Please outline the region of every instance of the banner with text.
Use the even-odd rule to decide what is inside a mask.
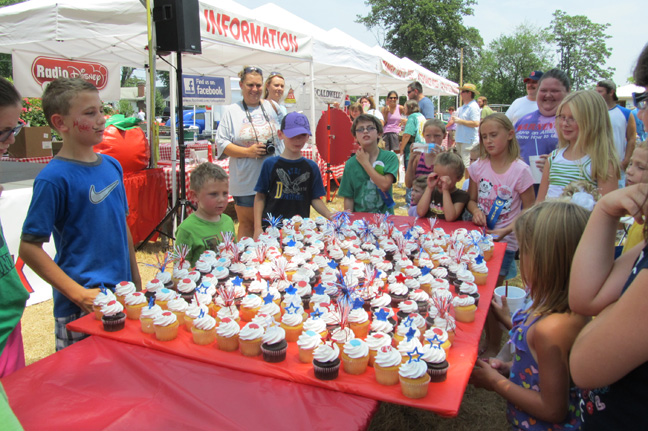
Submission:
[[[231,95],[228,86],[230,82],[230,78],[193,75],[187,75],[183,74],[182,79],[182,84],[183,104],[196,105],[226,105],[231,103]]]
[[[68,78],[81,78],[93,84],[99,90],[100,96],[103,100],[120,100],[120,75],[121,71],[119,64],[110,62],[99,62],[81,59],[70,59],[43,55],[26,51],[15,50],[12,54],[14,84],[23,97],[41,97],[46,85],[53,80],[61,77]]]
[[[289,56],[292,57],[308,59],[312,56],[312,40],[310,36],[299,33],[289,29],[281,28],[267,24],[249,16],[240,15],[234,12],[227,11],[208,5],[201,4],[201,25],[201,35],[203,39],[217,41]]]
[[[344,91],[340,90],[329,89],[319,88],[315,87],[315,97],[316,101],[321,103],[328,104],[338,103],[344,107],[345,95]]]

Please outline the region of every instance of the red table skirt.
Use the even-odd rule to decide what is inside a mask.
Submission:
[[[153,231],[156,226],[163,218],[167,208],[167,197],[164,174],[162,169],[146,169],[138,172],[126,173],[124,176],[124,184],[129,205],[129,214],[127,218],[127,222],[129,227],[135,244],[145,239],[148,234]]]
[[[192,359],[241,371],[329,389],[383,401],[407,405],[436,412],[443,416],[456,416],[471,372],[477,356],[479,341],[498,276],[505,250],[505,244],[496,244],[494,256],[488,263],[489,271],[487,285],[479,287],[480,299],[474,323],[458,323],[455,341],[448,354],[449,369],[446,382],[431,383],[426,397],[418,400],[408,399],[402,395],[399,385],[391,386],[380,386],[375,380],[373,368],[369,367],[362,376],[347,375],[341,368],[338,379],[331,381],[322,381],[315,378],[312,365],[300,363],[298,359],[298,348],[296,343],[289,343],[286,361],[276,364],[264,362],[260,357],[252,358],[246,357],[237,352],[224,352],[217,349],[216,345],[200,346],[193,343],[191,334],[184,328],[180,328],[178,338],[168,342],[157,341],[154,335],[141,333],[139,321],[127,320],[125,329],[117,332],[105,332],[101,322],[94,319],[94,315],[88,315],[67,325],[69,329],[138,345]],[[470,223],[452,223],[456,227],[475,227]]]
[[[376,401],[237,371],[99,337],[91,337],[1,379],[12,409],[26,430],[136,430],[295,429],[320,429],[353,430],[366,429],[378,406]]]

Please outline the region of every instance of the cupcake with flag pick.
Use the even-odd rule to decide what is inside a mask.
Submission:
[[[101,320],[103,316],[101,312],[101,308],[112,300],[116,300],[114,293],[102,285],[99,287],[100,291],[95,298],[93,302],[93,309],[96,320]]]
[[[193,340],[195,344],[202,345],[207,345],[213,343],[216,339],[216,320],[203,309],[202,308],[197,318],[193,319],[191,329]]]
[[[140,316],[140,320],[141,328],[142,332],[149,334],[155,333],[154,325],[153,323],[156,315],[162,313],[162,308],[155,304],[153,296],[149,301],[148,306],[142,309]]]

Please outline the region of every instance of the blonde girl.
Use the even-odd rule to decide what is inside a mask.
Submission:
[[[567,95],[558,108],[556,118],[556,128],[558,136],[558,148],[551,153],[545,166],[536,201],[540,202],[547,198],[559,197],[566,185],[573,181],[585,180],[597,186],[603,195],[617,188],[620,170],[619,159],[615,149],[612,129],[606,104],[599,94],[592,90],[582,90]]]
[[[283,96],[285,88],[285,79],[279,72],[271,72],[265,81],[264,86],[264,93],[263,98],[270,102],[278,117],[278,122],[281,123],[281,121],[287,114],[287,110],[285,106],[281,105],[281,100]]]
[[[519,159],[520,151],[512,123],[504,114],[496,113],[483,119],[479,127],[480,151],[480,159],[469,166],[470,181],[469,188],[470,201],[467,208],[473,215],[473,222],[478,225],[487,227],[487,232],[491,234],[499,241],[508,243],[498,282],[498,286],[507,275],[511,277],[515,276],[514,256],[518,248],[517,241],[513,232],[513,223],[522,210],[530,208],[534,202],[533,179],[528,165]]]
[[[436,155],[443,151],[442,142],[446,135],[446,131],[444,123],[438,119],[424,121],[422,134],[426,144],[428,143],[426,151],[417,151],[414,146],[411,146],[409,161],[407,166],[405,178],[405,184],[407,188],[412,187],[412,183],[415,178],[422,175],[428,175],[434,171],[434,166]]]
[[[471,377],[472,384],[496,392],[508,401],[507,418],[514,430],[580,429],[580,414],[578,404],[578,390],[571,382],[569,370],[569,355],[574,341],[588,319],[571,311],[568,302],[569,281],[572,268],[572,260],[588,220],[589,213],[578,205],[566,202],[553,201],[540,204],[522,214],[515,222],[515,231],[520,241],[520,264],[523,282],[528,286],[532,304],[528,309],[518,311],[513,317],[513,327],[510,333],[515,352],[513,361],[508,364],[494,358],[487,361],[478,360]]]

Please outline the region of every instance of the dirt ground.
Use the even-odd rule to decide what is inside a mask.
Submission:
[[[506,429],[505,410],[506,403],[497,395],[468,385],[458,417],[447,419],[430,412],[408,407],[383,402],[371,423],[370,430],[374,431],[413,429],[460,431],[480,430],[485,431]],[[28,365],[46,357],[54,353],[54,324],[52,314],[52,300],[27,307],[22,320],[22,324],[26,361]],[[162,240],[145,246],[137,255],[140,273],[144,283],[154,277],[155,269],[143,264],[156,262],[156,254],[163,250]],[[400,215],[407,215],[404,199],[404,189],[397,186],[393,189],[396,205],[395,214]],[[343,210],[342,198],[336,198],[327,206],[332,210]],[[513,279],[511,285],[522,286],[520,278]]]

